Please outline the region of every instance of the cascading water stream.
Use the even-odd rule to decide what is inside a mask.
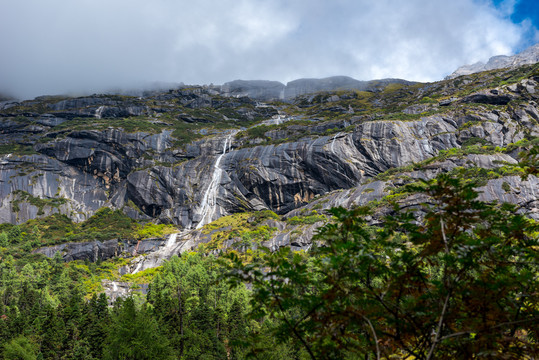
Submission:
[[[175,244],[178,233],[174,233],[170,235],[165,246],[166,248],[170,248],[171,247]]]
[[[211,181],[201,201],[200,208],[201,219],[197,225],[196,229],[200,228],[214,220],[213,218],[216,211],[216,207],[217,195],[222,176],[223,171],[220,164],[222,158],[230,148],[232,143],[232,138],[235,133],[231,133],[225,140],[222,153],[217,158],[215,162]]]
[[[197,229],[214,220],[214,217],[217,211],[217,196],[222,176],[224,170],[220,166],[221,160],[226,153],[231,150],[232,143],[232,139],[236,132],[233,132],[226,137],[222,152],[215,161],[211,181],[202,199],[200,207],[201,220],[197,225]],[[192,245],[190,241],[178,241],[178,238],[184,238],[193,230],[185,229],[179,233],[170,234],[164,246],[146,256],[137,257],[135,269],[130,273],[134,274],[149,268],[160,266],[164,260],[171,258],[175,254],[180,253],[184,247],[187,248]]]
[[[340,133],[340,132],[338,133],[334,135],[336,136],[334,136],[332,141],[330,147],[331,152],[336,155],[335,153],[334,146],[335,141],[338,135],[339,137]]]
[[[146,256],[141,256],[140,259],[135,268],[131,273],[134,274],[140,271],[150,268],[159,266],[165,259],[169,259],[172,255],[176,253],[180,250],[176,244],[178,235],[181,237],[190,231],[188,228],[180,233],[176,233],[170,234],[165,245],[161,247],[156,251]]]
[[[101,116],[103,111],[105,107],[106,106],[99,106],[96,111],[94,116],[96,117],[94,118],[101,119]]]

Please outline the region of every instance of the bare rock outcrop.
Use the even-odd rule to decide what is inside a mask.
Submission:
[[[492,57],[486,63],[480,62],[470,65],[461,66],[450,75],[445,78],[447,79],[452,79],[461,76],[495,69],[508,68],[513,68],[525,65],[533,64],[539,62],[539,43],[532,46],[513,56],[500,55]]]

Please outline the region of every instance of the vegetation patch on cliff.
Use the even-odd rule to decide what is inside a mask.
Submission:
[[[32,195],[27,192],[20,190],[16,190],[12,192],[13,198],[11,202],[13,211],[16,212],[20,212],[20,203],[27,203],[34,206],[38,208],[37,216],[43,215],[45,207],[53,208],[57,208],[64,204],[65,204],[69,201],[66,199],[61,197],[47,198],[36,197]]]
[[[265,223],[268,220],[277,220],[281,217],[269,210],[264,211],[235,214],[223,217],[203,227],[202,232],[211,236],[211,240],[207,243],[203,244],[199,247],[199,251],[204,252],[209,252],[216,250],[223,249],[225,242],[231,240],[231,248],[250,248],[254,245],[259,245],[261,242],[269,240],[271,236],[277,229]]]

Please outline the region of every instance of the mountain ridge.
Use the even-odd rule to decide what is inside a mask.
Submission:
[[[215,87],[197,86],[147,94],[143,97],[120,95],[97,95],[82,97],[43,96],[32,100],[7,104],[0,112],[0,222],[23,225],[58,215],[83,227],[105,208],[115,211],[127,221],[143,224],[169,224],[179,233],[173,240],[138,244],[146,255],[133,250],[133,239],[124,233],[118,234],[116,242],[62,246],[74,239],[92,242],[114,240],[109,235],[59,234],[42,253],[50,255],[59,250],[66,260],[77,258],[76,252],[90,261],[120,254],[132,260],[123,271],[128,273],[156,266],[173,255],[200,247],[215,253],[228,248],[264,245],[272,249],[286,246],[308,250],[317,227],[326,221],[326,211],[333,206],[352,207],[371,204],[380,214],[387,210],[388,199],[398,199],[404,206],[412,206],[418,200],[403,193],[403,186],[411,181],[433,178],[436,174],[461,172],[484,180],[485,200],[503,199],[517,204],[533,217],[539,218],[539,204],[533,189],[538,180],[531,175],[527,183],[519,178],[518,152],[536,143],[539,135],[539,64],[486,72],[428,84],[391,82],[371,91],[354,89],[301,94],[289,102],[258,100],[243,96],[225,96]],[[249,220],[265,210],[275,214],[262,220]],[[244,242],[244,231],[257,241]],[[51,242],[30,245],[35,250]],[[257,226],[264,226],[264,233],[257,232]]]
[[[237,80],[225,83],[220,88],[222,93],[226,96],[247,96],[254,99],[266,101],[275,100],[291,101],[295,98],[299,96],[325,91],[351,90],[368,91],[382,91],[387,86],[391,84],[400,84],[411,85],[417,82],[391,78],[365,81],[356,80],[348,76],[332,76],[324,78],[303,78],[292,80],[285,85],[277,81],[261,80]]]
[[[492,56],[486,63],[480,62],[469,65],[464,65],[458,68],[451,74],[446,77],[446,79],[453,79],[459,76],[468,75],[479,72],[505,68],[513,68],[525,65],[533,64],[539,62],[539,43],[537,43],[512,56],[502,55]]]

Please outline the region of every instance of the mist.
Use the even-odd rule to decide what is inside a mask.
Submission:
[[[297,78],[345,75],[362,80],[390,77],[419,81],[433,81],[441,79],[461,65],[473,63],[500,54],[510,55],[530,42],[529,34],[537,35],[537,29],[528,21],[513,23],[510,18],[516,1],[503,1],[496,6],[490,1],[464,0],[445,1],[399,0],[308,0],[200,0],[196,1],[88,0],[74,1],[0,0],[0,92],[24,99],[46,94],[78,94],[147,87],[154,83],[218,84],[237,79],[265,79],[286,82]]]

